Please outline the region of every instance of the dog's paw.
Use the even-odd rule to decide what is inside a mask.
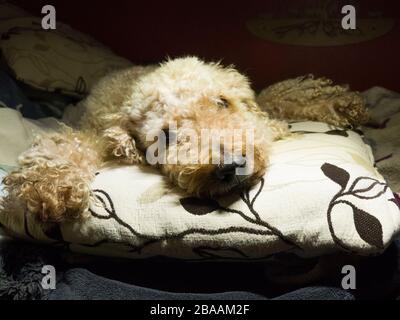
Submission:
[[[24,203],[31,214],[35,215],[38,220],[44,222],[63,222],[61,221],[83,218],[89,206],[89,200],[91,192],[89,186],[89,181],[86,181],[77,168],[68,164],[62,164],[56,165],[44,162],[29,166],[22,167],[4,178],[4,184],[9,195],[14,195]]]
[[[126,131],[119,127],[112,127],[105,130],[102,136],[105,144],[106,158],[110,156],[114,159],[130,164],[138,164],[143,162],[143,158],[141,154],[136,147],[135,141]]]

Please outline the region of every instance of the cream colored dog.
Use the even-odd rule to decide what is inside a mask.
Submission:
[[[345,87],[331,85],[329,80],[306,77],[290,80],[271,87],[261,94],[259,102],[265,110],[260,109],[247,78],[231,67],[226,68],[216,63],[205,63],[193,56],[169,61],[156,67],[136,67],[111,74],[102,79],[82,103],[86,109],[79,130],[66,129],[62,132],[41,137],[20,158],[20,168],[7,176],[4,180],[7,190],[22,199],[31,213],[43,221],[61,221],[65,219],[78,218],[87,210],[91,193],[90,184],[98,170],[111,161],[135,165],[145,165],[149,163],[147,153],[154,143],[149,137],[164,137],[166,162],[153,164],[175,184],[187,192],[202,197],[211,197],[229,192],[235,188],[249,187],[257,183],[266,172],[270,147],[273,141],[289,135],[287,123],[281,120],[291,119],[323,121],[342,126],[357,125],[366,119],[366,113],[359,94],[348,91]],[[211,146],[204,151],[191,153],[190,150],[197,150],[201,141],[188,139],[194,131],[200,137],[204,129],[210,130],[238,132],[241,138],[237,144],[235,139],[221,141],[219,147]],[[187,155],[188,162],[176,162],[171,156],[182,152]],[[240,177],[237,173],[237,168],[252,167],[252,171]],[[215,153],[230,161],[213,162]],[[249,139],[241,133],[253,130],[253,138]],[[252,150],[252,157],[248,157],[247,150]]]

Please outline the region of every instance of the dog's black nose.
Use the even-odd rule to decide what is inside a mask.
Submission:
[[[219,180],[228,182],[232,180],[236,175],[236,169],[240,168],[244,168],[246,165],[246,159],[243,158],[233,159],[232,163],[219,165],[215,172],[216,176]]]

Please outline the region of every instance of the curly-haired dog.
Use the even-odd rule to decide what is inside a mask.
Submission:
[[[229,192],[234,188],[254,185],[263,176],[268,166],[269,150],[273,141],[289,135],[287,123],[278,119],[305,119],[325,121],[337,125],[357,125],[365,119],[365,110],[360,96],[343,87],[333,85],[327,80],[309,77],[290,80],[271,87],[260,95],[258,105],[247,78],[231,67],[226,68],[216,63],[205,63],[193,56],[169,61],[157,67],[136,67],[111,74],[102,79],[83,102],[86,111],[78,130],[66,129],[61,133],[39,137],[31,148],[20,156],[20,168],[7,176],[4,180],[7,190],[22,199],[30,212],[43,221],[61,221],[65,219],[78,218],[87,210],[91,194],[90,184],[98,169],[111,160],[129,164],[147,164],[146,152],[152,144],[148,137],[165,135],[168,153],[166,162],[155,164],[172,182],[190,194],[211,197]],[[189,154],[189,160],[193,160],[190,150],[198,148],[198,141],[186,138],[194,131],[199,137],[204,129],[221,131],[226,130],[243,132],[250,129],[254,132],[253,139],[238,139],[241,143],[236,144],[235,139],[222,142],[217,148],[210,147],[200,154],[200,161],[174,162],[170,155],[182,152]],[[238,178],[235,170],[244,166],[251,166],[252,172]],[[224,157],[229,156],[232,162],[211,162],[216,152]],[[224,144],[229,144],[229,154],[224,154]],[[252,150],[252,157],[247,157],[246,150]],[[177,126],[171,131],[170,122]],[[259,103],[264,107],[265,111],[260,108]]]

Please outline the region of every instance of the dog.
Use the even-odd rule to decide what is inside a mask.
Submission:
[[[214,197],[257,184],[266,173],[271,145],[274,141],[290,136],[287,120],[309,120],[322,121],[341,126],[356,126],[365,121],[366,111],[359,93],[349,92],[347,87],[333,86],[330,80],[314,78],[310,76],[293,79],[272,86],[262,93],[257,100],[247,77],[231,66],[225,67],[218,63],[206,63],[195,57],[185,57],[166,61],[158,66],[135,67],[111,73],[99,81],[88,96],[81,103],[85,110],[78,129],[66,128],[61,132],[38,137],[30,148],[19,157],[20,167],[5,178],[4,183],[8,192],[14,194],[26,204],[28,211],[44,222],[60,222],[65,220],[82,218],[88,208],[91,195],[90,185],[98,170],[113,161],[130,165],[154,165],[174,184],[189,194],[201,197]],[[204,130],[235,132],[238,139],[225,139],[215,145],[199,148],[199,144],[204,145],[202,139],[189,139],[194,134],[200,138]],[[155,142],[148,137],[157,137],[166,147],[153,153],[166,161],[149,162],[149,149],[153,148]],[[177,154],[185,154],[187,162],[175,160]],[[253,132],[249,136],[243,132]],[[202,152],[190,152],[198,149]],[[240,168],[244,171],[239,175]]]

